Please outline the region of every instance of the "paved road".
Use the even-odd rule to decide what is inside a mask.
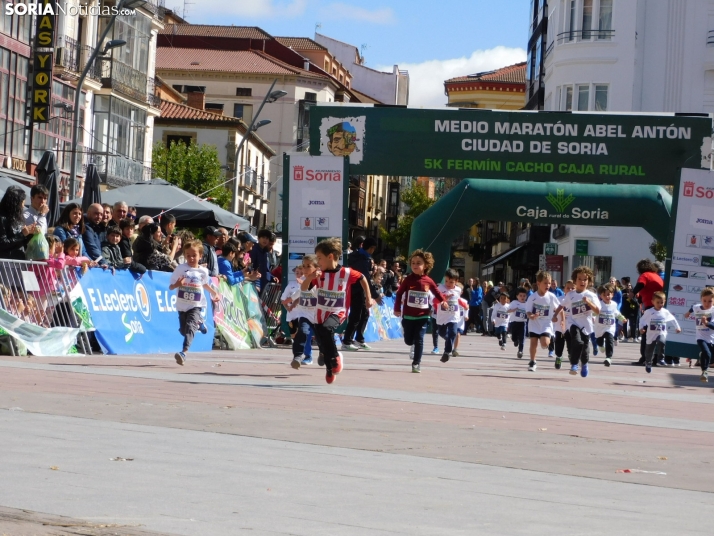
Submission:
[[[709,513],[714,493],[712,386],[699,383],[697,371],[684,368],[654,369],[652,375],[628,364],[636,357],[636,345],[618,345],[614,366],[606,369],[597,359],[588,378],[572,377],[543,358],[536,373],[527,372],[527,361],[516,359],[513,351],[499,352],[494,339],[470,336],[462,340],[462,356],[442,365],[436,356],[428,356],[421,375],[411,374],[405,345],[394,341],[378,343],[373,351],[348,355],[345,370],[331,387],[324,383],[324,371],[315,366],[291,370],[288,350],[191,355],[186,367],[178,367],[170,356],[46,358],[0,358],[0,483],[0,534],[175,535],[282,534],[312,535],[457,534],[711,534]],[[649,472],[616,473],[619,468]]]

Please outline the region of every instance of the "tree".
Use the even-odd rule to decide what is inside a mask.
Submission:
[[[664,262],[666,258],[667,252],[667,247],[656,240],[650,243],[649,248],[650,251],[657,261]]]
[[[384,229],[380,231],[382,240],[391,248],[398,249],[400,253],[404,255],[408,254],[409,245],[412,225],[415,219],[434,204],[436,200],[428,198],[427,189],[415,183],[412,187],[406,190],[401,193],[401,201],[408,207],[404,215],[399,217],[396,229],[390,232]]]
[[[186,191],[209,200],[225,209],[229,209],[232,193],[224,186],[218,186],[225,181],[218,156],[217,148],[212,145],[191,143],[188,147],[182,140],[177,143],[172,141],[168,149],[163,142],[157,142],[153,147],[153,170],[167,181]]]

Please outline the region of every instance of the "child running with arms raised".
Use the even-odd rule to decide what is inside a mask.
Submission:
[[[528,318],[527,314],[526,303],[528,295],[528,290],[520,286],[516,291],[516,299],[508,307],[508,311],[511,316],[509,324],[511,328],[511,335],[514,346],[518,348],[517,355],[519,359],[523,357],[524,342],[526,335],[526,323]]]
[[[551,315],[556,308],[560,305],[558,298],[553,293],[549,292],[552,277],[549,272],[539,271],[536,276],[537,288],[537,292],[532,293],[526,303],[526,309],[529,322],[528,326],[530,342],[530,354],[529,371],[536,371],[537,367],[536,358],[537,348],[539,340],[542,348],[548,349],[551,337],[554,335],[553,326],[551,320]],[[554,321],[558,315],[554,315]]]
[[[601,302],[600,311],[594,326],[596,339],[597,344],[600,350],[605,352],[606,356],[604,364],[607,368],[611,365],[616,338],[617,322],[625,319],[619,310],[619,304],[612,300],[616,290],[615,284],[609,283],[599,287],[598,292]]]
[[[660,366],[665,366],[664,357],[664,351],[668,330],[668,326],[674,326],[676,333],[680,333],[681,329],[674,315],[663,307],[666,299],[664,292],[658,291],[653,294],[652,301],[653,307],[645,311],[641,317],[639,325],[641,334],[646,334],[645,359],[645,366],[647,374],[651,372],[654,357]]]
[[[428,275],[434,264],[434,259],[431,253],[419,249],[412,252],[409,260],[411,272],[401,283],[396,293],[394,311],[395,316],[401,317],[405,343],[413,348],[412,373],[420,373],[420,365],[423,353],[423,341],[430,318],[430,299],[432,294],[435,298],[435,302],[442,302],[442,307],[446,306],[445,298],[436,284]]]
[[[208,290],[211,295],[213,301],[218,301],[219,297],[216,291],[210,284],[210,278],[208,269],[198,264],[203,253],[203,243],[198,240],[191,240],[184,244],[183,251],[185,262],[176,267],[170,278],[170,290],[178,289],[176,307],[179,317],[179,331],[184,337],[182,350],[174,355],[177,364],[184,366],[186,355],[193,341],[196,331],[206,334],[207,330],[203,322],[201,313],[203,308],[207,305],[203,290]]]
[[[714,355],[714,288],[708,287],[702,290],[701,295],[701,303],[695,305],[685,314],[685,318],[694,317],[696,328],[696,340],[700,350],[700,357],[699,361],[702,372],[700,378],[701,382],[708,382],[708,370]]]
[[[501,350],[505,351],[507,332],[510,317],[507,294],[501,293],[498,298],[492,309],[492,322],[494,326],[497,339]]]
[[[314,280],[317,294],[316,319],[314,329],[320,350],[323,357],[326,369],[326,381],[329,385],[334,382],[335,376],[343,370],[343,356],[337,349],[334,336],[336,330],[345,319],[349,308],[351,295],[350,290],[352,284],[359,282],[364,292],[366,309],[370,309],[373,304],[369,284],[364,275],[357,271],[340,265],[339,261],[342,251],[342,242],[334,237],[319,242],[315,248],[316,260],[320,269],[305,277],[301,285],[301,291],[309,291]]]
[[[572,279],[576,288],[566,294],[561,304],[556,311],[552,321],[558,321],[558,316],[564,308],[567,312],[566,322],[570,324],[569,330],[570,340],[570,350],[569,354],[571,366],[570,375],[577,375],[580,363],[580,374],[583,378],[588,376],[589,370],[589,347],[591,336],[594,332],[593,316],[600,313],[600,303],[596,295],[587,288],[593,284],[594,278],[593,272],[589,267],[581,266],[572,271]]]

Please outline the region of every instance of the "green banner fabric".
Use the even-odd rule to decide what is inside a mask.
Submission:
[[[267,337],[268,331],[260,299],[258,294],[254,285],[250,283],[245,283],[240,285],[235,286],[240,294],[246,317],[249,331],[251,335],[253,348],[259,348],[264,337]]]
[[[249,327],[243,295],[240,291],[240,285],[231,286],[225,281],[221,280],[219,286],[220,301],[214,307],[214,319],[217,330],[221,333],[230,350],[245,350],[253,348],[253,336]]]
[[[591,183],[674,185],[680,168],[710,168],[712,147],[712,122],[709,117],[641,114],[642,115],[475,110],[426,110],[392,107],[318,105],[310,108],[310,155],[350,156],[350,174],[407,175],[464,178],[484,178]]]
[[[0,308],[0,334],[7,334],[24,343],[28,351],[37,356],[55,356],[68,355],[73,352],[73,348],[80,330],[66,327],[47,328],[31,324],[11,314]]]

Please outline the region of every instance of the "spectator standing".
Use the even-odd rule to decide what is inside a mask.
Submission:
[[[232,286],[240,283],[245,280],[251,282],[255,281],[260,278],[260,273],[255,271],[254,272],[246,273],[242,270],[233,270],[233,264],[237,251],[236,247],[232,242],[228,242],[223,245],[221,254],[217,259],[219,273],[225,277],[228,284]]]
[[[163,233],[166,238],[171,237],[174,233],[176,226],[176,219],[174,215],[170,213],[163,213],[160,220],[160,225]]]
[[[494,287],[492,282],[488,280],[487,289],[488,289],[484,296],[482,303],[483,325],[484,332],[483,335],[493,336],[493,324],[491,318],[493,305],[496,301],[499,293],[498,287]]]
[[[261,229],[258,234],[258,243],[254,244],[250,252],[251,261],[253,269],[261,273],[260,284],[260,290],[264,289],[268,282],[272,281],[273,277],[270,272],[271,268],[268,253],[269,253],[270,241],[273,234],[269,229]]]
[[[106,240],[106,234],[107,230],[104,226],[103,221],[103,207],[99,204],[93,204],[88,207],[85,217],[85,230],[82,236],[84,243],[87,256],[91,259],[97,261],[100,265],[105,263],[103,256],[103,247],[102,243]],[[120,227],[116,226],[117,230]]]
[[[474,281],[469,301],[469,309],[468,322],[466,328],[466,332],[470,328],[474,331],[478,331],[481,307],[482,300],[483,302],[484,291],[480,284],[478,277],[472,281]]]
[[[81,206],[76,203],[68,203],[62,212],[53,233],[56,236],[64,243],[69,238],[74,238],[79,242],[80,248],[80,256],[86,257],[87,255],[83,239],[85,228]]]
[[[0,203],[0,258],[21,260],[25,260],[25,248],[34,234],[40,231],[36,224],[26,225],[23,210],[26,195],[20,187],[10,186],[6,191]]]
[[[137,232],[140,233],[144,226],[154,222],[153,218],[147,215],[145,215],[140,217],[137,223]]]
[[[132,247],[135,237],[134,233],[135,225],[133,220],[128,218],[120,221],[121,238],[119,242],[120,253],[124,263],[129,265],[130,270],[139,274],[144,274],[147,270],[145,266],[137,262],[133,258],[133,254]]]
[[[558,283],[557,280],[553,279],[552,281],[551,279],[551,284],[549,290],[549,292],[553,293],[558,299],[563,298],[565,294],[564,294],[563,290],[558,287]]]
[[[395,295],[400,283],[399,279],[400,269],[400,264],[398,261],[394,261],[390,269],[386,270],[383,280],[384,296],[391,297]]]
[[[30,192],[31,198],[31,205],[24,210],[23,215],[26,226],[37,225],[42,234],[46,234],[48,227],[46,216],[49,211],[49,207],[47,203],[49,195],[48,189],[43,185],[33,185]]]
[[[161,243],[163,236],[160,228],[156,223],[152,223],[143,227],[140,235],[135,241],[133,245],[134,260],[148,269],[152,270],[169,272],[173,271],[172,259],[163,252],[161,247]]]
[[[112,218],[112,207],[110,204],[104,203],[102,204],[103,210],[103,220],[102,220],[105,226],[108,225],[109,222]]]
[[[118,201],[113,205],[112,210],[112,214],[111,221],[107,222],[107,227],[113,225],[118,227],[121,220],[126,218],[128,213],[128,205],[123,201]]]
[[[222,233],[216,227],[208,226],[205,230],[203,245],[203,254],[199,264],[206,266],[210,277],[216,277],[219,275],[216,250],[215,248],[218,238],[222,236]]]

